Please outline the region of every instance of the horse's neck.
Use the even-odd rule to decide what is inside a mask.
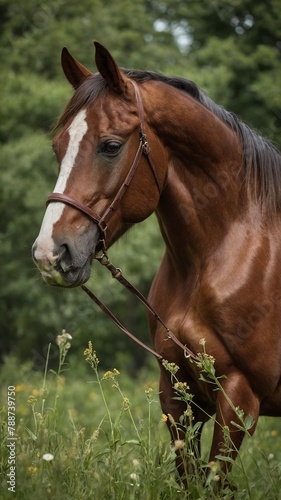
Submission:
[[[170,254],[175,262],[194,261],[204,258],[204,254],[208,254],[227,231],[230,223],[237,217],[241,188],[239,181],[239,175],[242,160],[240,144],[237,137],[226,124],[222,122],[209,111],[190,97],[171,89],[166,89],[165,99],[170,103],[169,107],[165,106],[159,97],[159,105],[154,99],[154,107],[156,111],[151,119],[151,124],[162,142],[168,150],[169,156],[169,162],[167,184],[162,194],[157,213],[162,233]]]

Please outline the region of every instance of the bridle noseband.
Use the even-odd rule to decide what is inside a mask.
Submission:
[[[119,189],[112,202],[102,215],[97,214],[88,206],[62,193],[53,193],[48,196],[47,201],[47,205],[52,202],[62,202],[78,210],[83,213],[98,226],[101,233],[101,246],[93,257],[97,260],[111,272],[112,277],[116,279],[134,295],[146,308],[164,328],[168,338],[172,339],[184,352],[185,356],[196,361],[200,361],[199,357],[179,341],[179,339],[173,334],[139,290],[124,277],[120,269],[115,267],[110,261],[107,255],[106,240],[106,235],[108,223],[116,210],[131,182],[142,155],[145,155],[158,188],[159,193],[161,193],[161,187],[153,161],[151,156],[150,149],[145,132],[144,119],[144,109],[139,89],[137,83],[131,80],[134,87],[140,124],[140,138],[139,145],[132,164],[126,177]],[[149,352],[153,354],[160,362],[164,361],[162,356],[142,342],[126,329],[108,308],[98,297],[84,285],[80,286],[87,294],[110,318],[122,331]]]
[[[150,149],[145,132],[144,119],[144,109],[139,89],[137,83],[131,80],[132,85],[133,83],[136,99],[138,112],[138,116],[140,120],[140,136],[139,145],[134,158],[133,162],[125,179],[116,194],[112,202],[102,215],[97,214],[88,206],[62,193],[53,193],[48,196],[47,201],[47,205],[52,202],[62,202],[75,208],[83,213],[95,223],[97,224],[102,236],[103,247],[106,248],[106,233],[108,224],[114,212],[115,212],[131,182],[142,155],[145,155],[158,188],[160,194],[161,190],[161,187],[154,164],[152,160]]]

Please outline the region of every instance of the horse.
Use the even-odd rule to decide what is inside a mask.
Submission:
[[[83,286],[90,277],[91,263],[103,246],[109,248],[133,225],[142,221],[155,212],[165,244],[165,253],[151,287],[148,300],[173,332],[178,344],[168,335],[153,314],[149,313],[149,327],[154,348],[161,358],[179,367],[176,380],[188,384],[193,397],[191,404],[194,421],[203,423],[197,436],[199,441],[202,428],[211,415],[216,415],[209,459],[214,462],[221,453],[225,427],[229,429],[232,442],[231,459],[235,459],[245,434],[234,408],[251,416],[253,424],[249,431],[252,436],[260,415],[281,416],[281,230],[281,154],[272,144],[252,130],[237,117],[215,103],[193,82],[183,78],[169,77],[151,71],[122,69],[103,45],[94,41],[97,72],[93,74],[64,48],[62,52],[62,69],[75,91],[55,126],[56,134],[52,144],[59,164],[59,173],[54,192],[50,196],[39,234],[33,246],[33,258],[46,282],[50,285],[69,288]],[[184,436],[184,428],[176,429],[172,422],[180,422],[187,405],[176,394],[171,375],[160,361],[160,400],[173,441]],[[214,368],[223,390],[217,391],[200,376],[198,364],[191,362],[181,345],[196,353],[203,353],[203,338],[208,355],[214,358]],[[180,475],[184,470],[183,460],[178,455],[177,464]],[[226,471],[229,461],[222,461],[222,469]]]

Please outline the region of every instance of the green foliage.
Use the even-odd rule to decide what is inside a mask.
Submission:
[[[174,421],[170,415],[161,415],[158,399],[155,370],[141,372],[136,380],[123,373],[123,366],[102,372],[97,354],[90,343],[84,354],[89,370],[81,356],[76,367],[69,370],[66,361],[72,340],[65,331],[57,338],[58,360],[55,370],[48,370],[49,345],[44,375],[31,371],[30,364],[19,365],[15,358],[9,357],[2,371],[0,426],[1,430],[0,477],[1,499],[5,500],[11,497],[7,483],[11,457],[9,445],[13,440],[11,432],[16,432],[16,484],[14,498],[25,500],[32,498],[66,500],[70,498],[89,499],[93,498],[120,499],[176,500],[184,498],[208,500],[221,498],[237,500],[243,499],[262,500],[265,496],[270,500],[277,500],[280,496],[281,471],[280,467],[281,455],[280,449],[281,423],[272,418],[260,423],[254,438],[248,438],[239,455],[237,463],[233,465],[233,473],[224,476],[218,462],[208,462],[212,426],[208,424],[203,433],[203,448],[201,456],[192,454],[191,447],[195,445],[200,423],[194,424],[189,403],[192,398],[185,383],[176,381],[174,385],[180,398],[188,404],[184,415],[187,420],[185,440],[177,438],[170,446],[165,421],[169,419],[172,426],[177,430],[179,423]],[[178,480],[174,462],[176,450],[184,458],[188,457],[193,469],[192,474],[187,470],[187,494]],[[202,357],[202,373],[214,380],[212,369],[212,359],[205,353]],[[231,447],[231,438],[226,432],[223,454],[218,458],[225,461],[233,461],[226,453]],[[13,411],[10,404],[14,405],[16,413],[16,425],[8,427],[8,410]],[[177,368],[168,364],[167,368],[175,378]],[[243,421],[246,428],[252,422],[247,418]],[[237,489],[231,490],[230,483]]]
[[[231,0],[208,2],[169,0],[104,1],[100,0],[51,0],[47,2],[40,0],[0,0],[0,55],[2,63],[1,82],[0,159],[1,170],[0,199],[1,216],[0,229],[1,280],[0,287],[0,315],[1,349],[4,354],[12,350],[23,359],[33,359],[35,367],[43,369],[48,343],[53,340],[53,332],[66,328],[75,337],[73,364],[84,342],[94,336],[106,365],[113,359],[125,361],[132,372],[146,360],[140,349],[124,338],[90,303],[79,290],[65,291],[48,288],[38,276],[31,259],[30,248],[37,235],[45,208],[45,200],[55,183],[57,168],[51,152],[49,132],[72,92],[62,73],[60,66],[60,51],[64,45],[84,64],[95,71],[91,39],[98,39],[111,50],[121,66],[158,70],[168,74],[178,74],[194,80],[207,91],[214,100],[240,115],[250,124],[260,130],[280,145],[281,102],[280,89],[280,12],[278,0],[263,3],[250,0]],[[112,249],[111,258],[146,294],[164,251],[155,219],[151,219],[134,230]],[[137,335],[148,341],[146,315],[141,306],[137,305],[99,269],[94,269],[91,285]],[[49,356],[56,360],[56,349]]]

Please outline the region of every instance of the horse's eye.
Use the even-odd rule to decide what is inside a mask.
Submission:
[[[100,152],[108,156],[114,156],[118,154],[122,146],[122,143],[118,141],[107,141],[103,143],[100,148]]]

